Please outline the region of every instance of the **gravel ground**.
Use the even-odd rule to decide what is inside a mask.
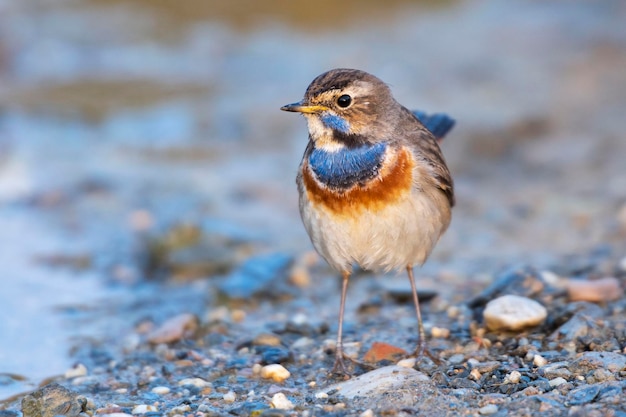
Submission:
[[[454,2],[438,7],[393,1],[385,11],[365,5],[344,24],[309,11],[268,3],[281,13],[250,13],[193,2],[192,12],[159,2],[61,2],[38,8],[0,1],[0,162],[0,227],[5,236],[0,257],[5,270],[0,329],[0,417],[70,416],[355,415],[471,415],[626,416],[626,171],[623,160],[626,153],[626,42],[623,3]],[[415,364],[405,358],[418,340],[407,277],[357,272],[350,284],[344,337],[347,352],[355,359],[350,380],[331,375],[340,290],[338,277],[314,254],[298,217],[294,176],[307,137],[303,121],[280,113],[279,106],[299,99],[313,76],[338,65],[363,68],[388,81],[400,102],[427,110],[448,111],[459,123],[442,145],[455,179],[458,200],[451,227],[426,265],[416,273],[431,356]]]

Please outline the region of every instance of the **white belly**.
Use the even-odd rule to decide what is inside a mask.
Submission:
[[[333,267],[339,271],[350,271],[354,263],[367,270],[382,270],[403,269],[408,266],[420,265],[424,263],[442,234],[447,228],[450,221],[450,208],[445,196],[437,190],[429,190],[432,192],[415,191],[406,197],[376,212],[365,210],[354,216],[338,216],[322,207],[313,207],[309,201],[301,198],[300,207],[302,219],[314,246],[318,252]]]

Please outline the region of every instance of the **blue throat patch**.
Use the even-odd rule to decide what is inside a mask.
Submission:
[[[323,183],[332,188],[347,189],[358,183],[362,183],[377,176],[382,165],[384,154],[387,148],[387,144],[383,142],[370,145],[364,145],[354,148],[343,148],[336,152],[331,152],[315,148],[309,156],[308,162],[316,176]]]
[[[327,127],[331,129],[339,131],[343,133],[348,133],[350,129],[350,125],[347,120],[335,114],[329,112],[325,112],[320,115],[321,122]]]

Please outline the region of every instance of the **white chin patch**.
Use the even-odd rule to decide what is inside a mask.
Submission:
[[[345,145],[333,139],[333,133],[331,129],[323,124],[319,117],[311,115],[312,116],[307,115],[306,120],[307,118],[309,132],[314,142],[316,148],[329,152],[336,152],[346,147]]]

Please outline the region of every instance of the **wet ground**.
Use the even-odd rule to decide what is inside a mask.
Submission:
[[[7,413],[21,410],[20,395],[83,363],[87,374],[57,381],[90,398],[89,411],[117,404],[127,413],[137,404],[154,404],[161,397],[151,391],[157,385],[171,386],[156,409],[163,414],[187,400],[194,408],[169,413],[246,413],[267,408],[276,388],[252,372],[255,363],[282,362],[293,374],[284,385],[298,411],[356,414],[377,406],[343,398],[317,398],[314,393],[334,382],[325,377],[333,358],[326,353],[335,334],[339,289],[332,272],[314,255],[298,216],[294,175],[306,141],[305,121],[277,109],[300,98],[311,79],[331,67],[367,69],[389,83],[398,101],[410,107],[450,113],[458,124],[442,145],[456,183],[457,201],[452,225],[419,275],[419,289],[437,295],[423,307],[427,328],[448,328],[451,336],[433,341],[433,351],[446,361],[439,367],[427,361],[419,367],[434,385],[420,389],[445,404],[454,397],[471,415],[489,403],[499,404],[496,413],[533,410],[513,397],[541,377],[549,381],[565,376],[561,392],[538,384],[537,404],[551,403],[552,413],[626,411],[615,394],[624,389],[624,370],[610,360],[591,369],[578,362],[585,351],[625,354],[623,281],[626,274],[626,55],[625,6],[620,2],[385,2],[318,2],[311,4],[188,2],[72,1],[0,1],[0,253],[3,269],[0,309],[0,398]],[[347,337],[361,358],[374,341],[385,341],[409,350],[415,342],[414,323],[404,276],[362,274],[350,284]],[[548,308],[548,322],[534,331],[518,334],[487,333],[488,346],[476,346],[485,299],[466,305],[509,268],[532,267],[525,275],[540,281],[542,290],[529,294],[511,284],[502,288],[540,300]],[[580,306],[569,299],[561,284],[569,278],[591,279],[617,277],[622,291],[614,301]],[[533,380],[501,394],[513,402],[489,397],[491,384],[456,371],[455,365],[487,374],[501,384],[514,368]],[[187,313],[197,315],[183,341],[150,344],[152,332],[173,317]],[[586,332],[588,338],[551,336],[580,311],[601,323]],[[567,372],[546,375],[530,365],[536,352],[548,352],[548,363],[568,362]],[[387,411],[420,410],[419,401],[375,397]],[[279,352],[269,350],[255,338],[266,333],[278,337]],[[209,385],[190,390],[178,381],[199,376]],[[471,383],[451,382],[449,372]],[[562,278],[546,282],[546,270]],[[232,390],[236,395],[232,402],[223,399]]]

